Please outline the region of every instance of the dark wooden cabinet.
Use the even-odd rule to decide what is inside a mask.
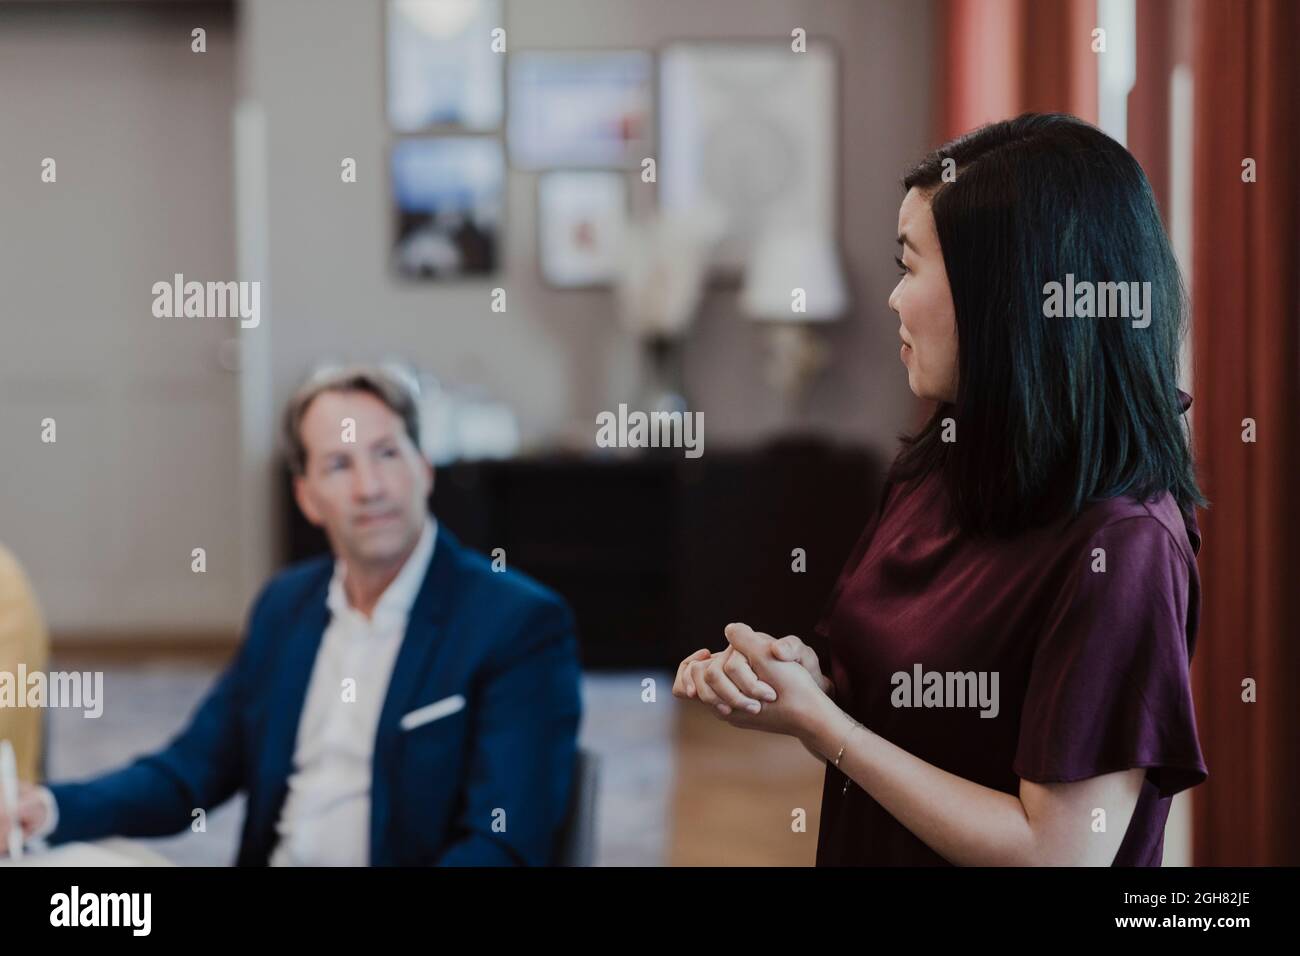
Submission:
[[[739,620],[777,636],[792,632],[808,640],[840,569],[877,502],[883,479],[882,461],[870,451],[808,442],[788,442],[750,451],[713,451],[695,460],[667,450],[633,458],[555,457],[457,464],[438,469],[432,501],[433,512],[468,545],[486,553],[504,547],[508,565],[527,573],[564,595],[574,609],[587,668],[672,667],[698,647],[724,647],[723,626]],[[323,535],[304,521],[287,493],[288,556],[292,560],[327,549]],[[806,571],[792,571],[796,547],[805,550]]]

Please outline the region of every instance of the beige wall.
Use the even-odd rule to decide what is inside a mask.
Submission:
[[[501,276],[446,286],[400,282],[389,271],[388,133],[384,110],[383,4],[369,0],[244,0],[233,23],[228,4],[43,3],[0,6],[0,88],[21,93],[1,100],[0,263],[6,348],[0,351],[0,537],[27,565],[56,633],[234,629],[275,558],[274,418],[295,380],[321,358],[406,356],[453,384],[480,384],[516,408],[527,444],[541,447],[561,435],[593,436],[595,413],[637,397],[640,373],[636,348],[615,324],[610,292],[553,290],[541,284],[536,264],[533,174],[510,171]],[[784,38],[797,25],[836,44],[841,69],[840,223],[855,312],[828,332],[836,362],[809,395],[810,423],[850,440],[889,446],[913,408],[896,351],[896,323],[887,308],[900,173],[928,144],[932,16],[929,2],[837,0],[508,0],[509,48],[658,47],[675,39]],[[759,332],[737,315],[734,287],[711,289],[688,349],[686,375],[694,408],[705,413],[713,447],[769,436],[782,420],[778,401],[762,383]],[[261,328],[203,320],[161,325],[149,315],[149,284],[177,269],[201,277],[263,280]],[[243,378],[220,367],[217,349],[234,337],[242,346]],[[59,445],[40,448],[37,423],[48,413],[59,420]],[[47,154],[59,160],[59,185],[41,188],[38,163]],[[209,29],[207,54],[190,53],[187,33],[198,24]],[[344,186],[337,175],[344,155],[359,160],[359,183]],[[208,548],[208,576],[189,572],[190,547]],[[489,312],[489,289],[508,289],[509,312]],[[232,115],[241,99],[246,105],[237,136]]]
[[[238,324],[226,320],[154,318],[151,285],[179,271],[201,280],[234,279],[229,118],[234,96],[234,42],[230,5],[0,4],[0,284],[0,538],[26,567],[56,635],[234,630],[244,613],[238,587],[238,408],[235,376],[220,363],[221,344],[234,336]],[[208,30],[208,53],[191,53],[190,30],[198,17]],[[206,549],[208,571],[194,574],[190,556],[194,547]],[[55,419],[57,442],[41,443],[41,420]],[[45,156],[57,162],[55,184],[40,179]]]
[[[404,283],[390,276],[386,259],[390,243],[382,4],[349,0],[245,0],[242,24],[245,92],[265,109],[269,155],[269,267],[276,291],[268,332],[273,395],[278,403],[314,361],[337,354],[407,355],[451,383],[480,382],[517,409],[526,441],[539,444],[560,433],[594,434],[595,413],[637,396],[637,351],[616,325],[609,292],[552,290],[542,285],[535,262],[534,174],[509,172],[502,277],[443,286]],[[856,309],[830,333],[837,363],[811,393],[811,423],[849,439],[886,444],[909,422],[911,399],[897,355],[897,323],[885,306],[895,279],[892,259],[901,172],[928,146],[932,28],[930,3],[913,0],[786,2],[767,0],[513,0],[505,9],[509,48],[654,47],[683,38],[787,38],[795,25],[834,41],[841,56],[841,232]],[[781,422],[779,403],[761,381],[761,337],[736,313],[734,288],[711,291],[688,349],[687,386],[694,408],[705,413],[710,442],[741,442],[768,436]],[[508,289],[508,313],[489,312],[489,289],[498,284]],[[342,185],[338,165],[345,155],[358,160],[359,183]]]

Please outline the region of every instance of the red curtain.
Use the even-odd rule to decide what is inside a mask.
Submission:
[[[1300,543],[1300,419],[1300,36],[1300,4],[1293,0],[1198,0],[1194,5],[1194,108],[1192,304],[1195,397],[1193,427],[1202,484],[1212,506],[1200,516],[1205,541],[1199,560],[1203,589],[1201,634],[1193,670],[1199,731],[1211,777],[1194,796],[1194,860],[1197,865],[1294,865],[1300,862],[1300,692],[1300,564],[1296,550]],[[1256,681],[1257,703],[1242,702],[1243,680]],[[1256,442],[1243,442],[1243,418],[1256,422]],[[1256,182],[1243,182],[1243,161],[1254,159]]]
[[[936,9],[940,25],[940,81],[938,85],[936,145],[986,122],[1009,118],[1026,111],[1066,111],[1095,124],[1098,120],[1098,88],[1097,55],[1092,52],[1092,31],[1096,26],[1096,0],[944,0]]]
[[[1170,156],[1171,76],[1179,60],[1178,13],[1180,1],[1185,8],[1186,0],[1141,0],[1137,3],[1135,21],[1137,50],[1135,83],[1129,95],[1127,106],[1127,146],[1142,167],[1152,187],[1167,228],[1170,224]]]

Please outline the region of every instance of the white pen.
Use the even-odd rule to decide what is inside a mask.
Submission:
[[[10,740],[0,740],[0,787],[6,811],[10,819],[10,827],[8,835],[8,850],[10,858],[15,860],[21,858],[23,853],[23,835],[18,816],[18,780],[15,754]]]

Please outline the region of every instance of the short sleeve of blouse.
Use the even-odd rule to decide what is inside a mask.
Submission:
[[[1132,768],[1144,768],[1162,797],[1199,784],[1208,777],[1196,731],[1189,672],[1188,605],[1190,568],[1186,557],[1164,526],[1152,516],[1125,518],[1094,533],[1066,590],[1056,603],[1033,657],[1013,768],[1018,777],[1037,782],[1067,782]]]

